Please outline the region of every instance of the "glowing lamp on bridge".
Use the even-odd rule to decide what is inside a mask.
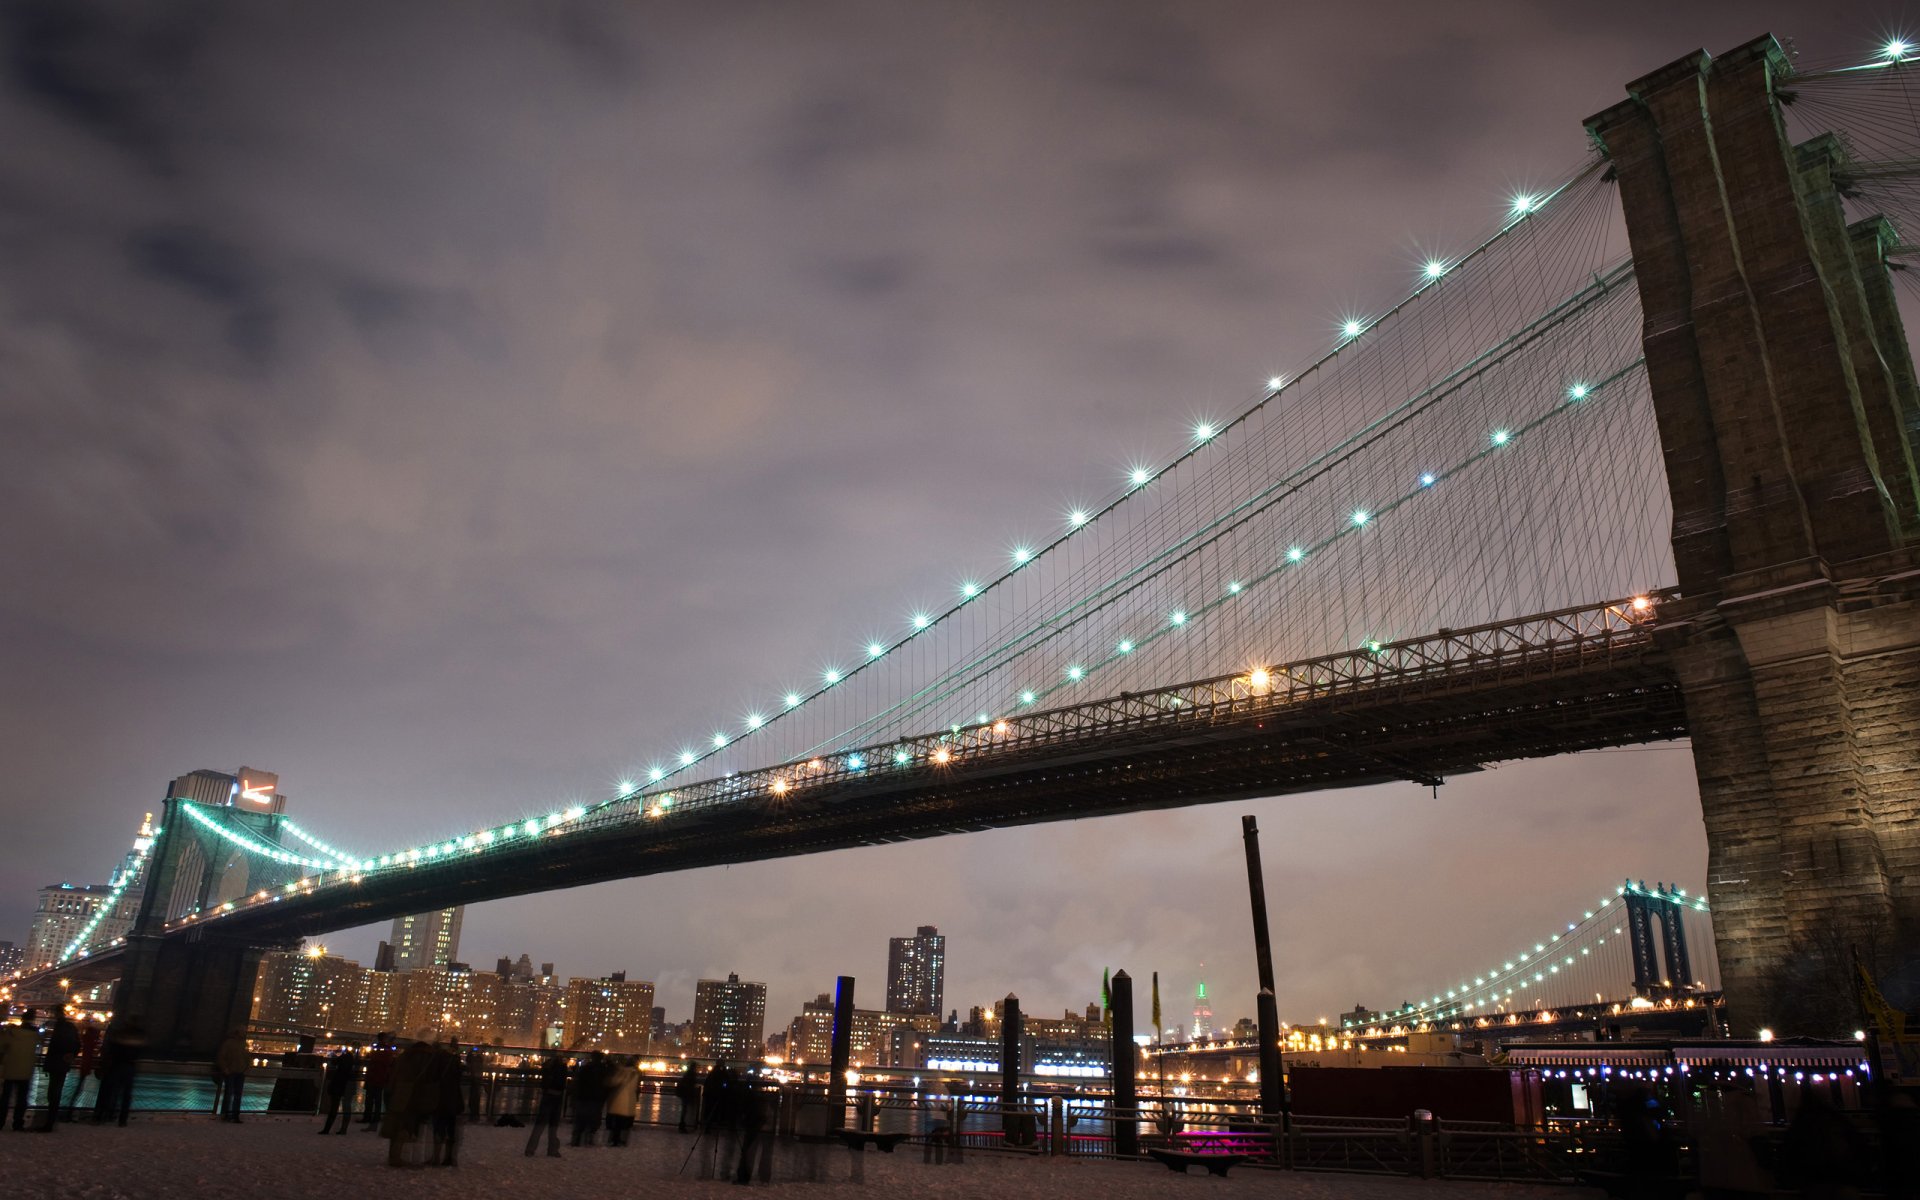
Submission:
[[[678,757],[681,766],[687,766],[692,764],[695,760],[695,756],[691,751],[683,750]]]
[[[1300,547],[1296,546],[1290,548],[1287,552],[1286,558],[1290,562],[1296,563],[1301,561],[1304,557],[1304,550]]]
[[[970,599],[979,595],[981,590],[979,585],[972,581],[965,581],[961,586],[961,593],[964,598]]]
[[[784,779],[775,779],[770,786],[770,790],[776,795],[785,795],[789,790],[790,784]]]
[[[1025,546],[1018,546],[1012,552],[1012,556],[1016,565],[1023,565],[1031,561],[1033,554],[1032,550]]]
[[[1177,610],[1170,614],[1169,621],[1170,625],[1175,626],[1182,626],[1188,621],[1188,614],[1183,610]]]
[[[1364,329],[1364,323],[1357,319],[1346,319],[1340,328],[1344,337],[1351,338],[1357,337]]]
[[[1087,523],[1089,519],[1089,514],[1085,511],[1081,509],[1073,509],[1068,515],[1068,521],[1071,526],[1077,528]]]
[[[1136,467],[1130,470],[1129,479],[1132,485],[1136,487],[1145,485],[1152,480],[1152,471],[1145,467]]]
[[[823,672],[823,679],[826,684],[830,686],[836,684],[842,680],[842,674],[838,669],[830,668]]]
[[[1285,385],[1286,381],[1284,376],[1276,375],[1269,379],[1267,385],[1268,389],[1272,391],[1277,391],[1282,389]]]
[[[1134,648],[1134,643],[1130,640],[1121,640],[1116,647],[1118,653],[1123,654],[1130,653]]]
[[[931,623],[931,619],[926,613],[914,613],[911,619],[911,623],[914,629],[921,630],[928,628]]]
[[[1020,703],[1024,705],[1030,705],[1036,702],[1037,696],[1032,690],[1021,691],[1019,698]]]
[[[946,747],[942,747],[935,750],[930,757],[932,762],[938,765],[945,765],[951,761],[952,754]]]
[[[1249,682],[1252,687],[1259,689],[1263,689],[1269,686],[1271,679],[1270,673],[1264,668],[1255,668],[1249,675]]]
[[[1353,512],[1351,518],[1352,524],[1357,527],[1362,527],[1366,525],[1373,515],[1364,509],[1358,509]]]
[[[1441,278],[1446,274],[1448,267],[1444,261],[1430,259],[1424,264],[1423,273],[1425,278],[1431,280]]]
[[[1652,603],[1651,599],[1644,595],[1634,597],[1631,603],[1631,608],[1637,613],[1644,613],[1650,610]]]
[[[1066,672],[1067,678],[1072,681],[1078,681],[1084,677],[1084,669],[1076,664],[1068,668]]]
[[[897,764],[906,764],[910,759],[910,755],[908,751],[903,748],[894,750],[893,757],[893,761]]]
[[[1511,206],[1511,214],[1516,217],[1525,216],[1539,209],[1541,202],[1540,198],[1530,194],[1520,194],[1514,197]]]
[[[1903,61],[1913,50],[1913,46],[1901,39],[1894,39],[1887,42],[1883,50],[1884,57],[1893,62]]]
[[[1509,431],[1503,429],[1494,431],[1491,436],[1491,443],[1496,447],[1505,445],[1509,441],[1511,436]]]
[[[1196,423],[1194,430],[1194,436],[1197,441],[1206,441],[1211,439],[1219,432],[1213,423],[1204,421]]]
[[[664,778],[665,773],[663,769],[656,766],[649,769],[648,774],[650,781],[657,782]],[[794,701],[797,703],[797,697]]]

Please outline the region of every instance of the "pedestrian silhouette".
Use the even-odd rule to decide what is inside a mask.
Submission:
[[[30,1087],[39,1047],[39,1031],[33,1023],[37,1015],[36,1010],[27,1008],[18,1023],[0,1027],[0,1123],[4,1122],[10,1107],[13,1115],[12,1128],[17,1131],[25,1129]]]
[[[549,1051],[539,1068],[539,1104],[525,1148],[525,1156],[533,1156],[542,1130],[547,1132],[547,1156],[560,1157],[558,1130],[565,1101],[568,1081],[568,1067],[565,1059],[556,1051]]]

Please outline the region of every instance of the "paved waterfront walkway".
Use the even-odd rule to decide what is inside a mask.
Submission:
[[[205,1119],[155,1118],[120,1127],[65,1126],[54,1135],[0,1133],[0,1195],[25,1200],[368,1200],[388,1196],[459,1200],[553,1196],[560,1200],[746,1194],[746,1189],[675,1174],[692,1141],[670,1132],[637,1128],[629,1148],[562,1149],[564,1158],[524,1157],[525,1130],[469,1126],[459,1168],[394,1171],[384,1167],[385,1141],[356,1129],[345,1137],[318,1137],[318,1120],[263,1118],[232,1127]],[[1104,1200],[1193,1196],[1216,1200],[1449,1200],[1489,1195],[1509,1200],[1589,1200],[1599,1193],[1566,1188],[1422,1181],[1370,1176],[1237,1171],[1225,1181],[1199,1174],[1178,1178],[1156,1164],[1019,1158],[989,1153],[970,1153],[962,1166],[925,1166],[916,1147],[903,1147],[896,1155],[866,1154],[864,1186],[848,1182],[848,1152],[835,1147],[824,1156],[826,1183],[782,1183],[779,1168],[772,1189],[799,1197],[950,1197],[954,1200],[1043,1200],[1092,1196]]]

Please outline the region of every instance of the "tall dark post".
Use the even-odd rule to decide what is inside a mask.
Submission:
[[[1279,1049],[1279,1026],[1275,996],[1276,988],[1256,818],[1247,814],[1242,819],[1258,973],[1261,993],[1257,1011],[1262,1112],[1270,1118],[1283,1114],[1286,1106],[1283,1072]]]
[[[1136,1054],[1133,1039],[1134,1018],[1130,976],[1122,969],[1112,977],[1110,989],[1110,1004],[1112,1017],[1110,1046],[1113,1092],[1113,1138],[1116,1155],[1131,1156],[1138,1154],[1138,1104],[1136,1088]]]
[[[837,980],[831,1044],[831,1065],[829,1081],[829,1095],[831,1119],[837,1127],[845,1118],[847,1083],[846,1078],[850,1063],[850,1046],[853,1018],[855,978],[841,975]]]
[[[1010,993],[1004,1001],[1001,1037],[1001,1103],[1003,1112],[1011,1113],[1017,1104],[1023,1026],[1019,999]]]

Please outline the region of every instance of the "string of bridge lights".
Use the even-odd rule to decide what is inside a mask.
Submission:
[[[289,818],[282,817],[281,826],[294,837],[332,860],[339,866],[350,866],[362,861],[359,856],[347,854],[338,850],[319,839]]]
[[[110,887],[108,895],[74,937],[64,948],[61,955],[62,962],[79,957],[87,950],[92,937],[99,926],[117,907],[122,896],[144,870],[151,848],[137,850],[132,868],[123,873],[120,879]],[[153,837],[157,839],[160,831],[155,829]]]
[[[1559,963],[1546,963],[1547,970],[1540,970],[1551,947],[1590,922],[1611,919],[1608,909],[1620,898],[1631,893],[1661,900],[1704,913],[1710,911],[1704,897],[1690,896],[1684,888],[1669,892],[1656,892],[1632,885],[1617,886],[1614,896],[1605,897],[1591,910],[1585,911],[1580,922],[1568,922],[1565,931],[1553,933],[1534,945],[1530,952],[1524,949],[1497,968],[1491,968],[1470,986],[1465,982],[1422,1005],[1407,1005],[1393,1015],[1397,1018],[1406,1015],[1422,1016],[1431,1014],[1448,1000],[1463,1000],[1457,1011],[1465,1012],[1485,1004],[1485,999],[1472,1003],[1464,1003],[1467,997],[1480,993],[1495,997],[1513,996],[1513,987],[1501,993],[1501,985],[1510,981],[1543,982],[1548,975],[1558,973],[1560,967],[1572,965],[1576,959],[1565,955]],[[1605,945],[1605,937],[1600,937],[1595,944]],[[1582,947],[1581,955],[1586,957],[1589,948]]]
[[[959,600],[939,612],[915,611],[908,617],[908,631],[891,641],[870,641],[861,648],[862,657],[850,667],[829,666],[821,672],[821,682],[810,690],[787,690],[770,712],[749,712],[743,719],[744,733],[713,732],[704,747],[684,747],[666,762],[648,766],[645,785],[663,783],[802,707],[961,611],[970,602],[1060,546],[1251,417],[1286,389],[1329,364],[1372,329],[1412,304],[1449,275],[1481,255],[1603,165],[1598,158],[1559,185],[1545,192],[1524,192],[1511,197],[1502,226],[1470,251],[1454,259],[1428,258],[1421,263],[1416,285],[1407,296],[1375,317],[1348,315],[1339,320],[1335,346],[1294,376],[1271,376],[1255,401],[1238,416],[1224,423],[1204,419],[1192,426],[1190,444],[1163,467],[1135,464],[1128,468],[1123,489],[1104,505],[1094,508],[1075,506],[1065,514],[1065,529],[1044,545],[1016,544],[1010,551],[1011,565],[985,583],[970,577],[959,582]],[[596,809],[638,798],[647,788],[631,778],[618,782],[613,798],[596,805]]]

